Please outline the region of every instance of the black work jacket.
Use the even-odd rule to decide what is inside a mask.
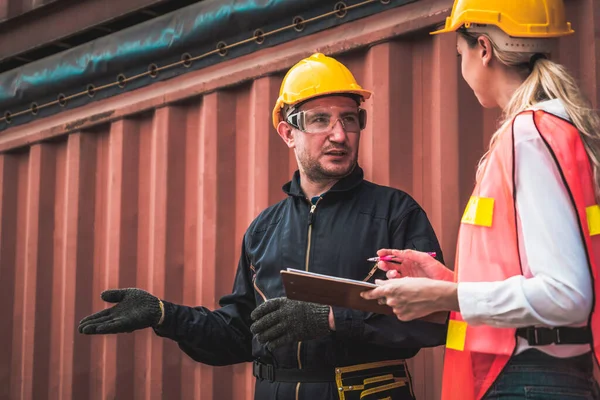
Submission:
[[[225,365],[251,361],[257,359],[281,368],[316,368],[345,366],[385,360],[412,358],[421,348],[441,345],[445,342],[446,326],[422,321],[402,322],[395,317],[333,307],[336,331],[324,338],[291,344],[277,349],[272,353],[254,339],[250,331],[252,311],[266,300],[286,295],[279,272],[285,268],[305,269],[314,272],[363,281],[375,265],[367,261],[381,248],[412,249],[437,252],[437,258],[442,261],[442,253],[435,234],[422,208],[407,194],[399,190],[374,184],[363,179],[363,170],[357,166],[351,174],[338,182],[313,205],[302,192],[298,170],[290,182],[283,186],[287,198],[264,210],[250,225],[244,236],[232,293],[221,298],[219,309],[212,311],[203,307],[189,307],[165,302],[165,319],[157,334],[175,340],[183,351],[196,361],[211,365]],[[370,280],[385,278],[385,274],[379,270]]]

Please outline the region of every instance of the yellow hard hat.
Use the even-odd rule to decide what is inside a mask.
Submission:
[[[278,98],[272,113],[273,123],[276,129],[282,119],[281,112],[285,106],[292,106],[319,96],[339,94],[351,94],[356,95],[363,99],[367,99],[373,94],[359,85],[347,67],[333,58],[320,53],[316,53],[302,60],[295,65],[288,71],[283,80]]]
[[[445,27],[430,34],[436,34],[456,31],[460,27],[464,26],[468,28],[473,24],[495,25],[508,35],[513,37],[530,38],[550,38],[568,35],[573,33],[570,22],[566,21],[565,9],[563,0],[455,0],[452,11],[451,16],[446,19]]]

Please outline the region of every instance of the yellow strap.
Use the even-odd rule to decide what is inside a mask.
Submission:
[[[363,380],[364,385],[368,385],[388,380],[394,380],[394,375],[392,374],[388,374],[386,375],[378,376],[370,378],[368,378]]]
[[[600,234],[600,205],[592,205],[594,206],[587,207],[586,210],[587,219],[590,236],[592,236]]]
[[[486,227],[491,227],[493,222],[494,200],[493,198],[480,197],[476,196],[471,196],[461,220],[462,223]]]

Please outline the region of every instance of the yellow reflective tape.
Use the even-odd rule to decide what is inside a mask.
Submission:
[[[494,199],[490,198],[471,196],[461,220],[462,223],[480,226],[488,227],[492,226],[494,206]]]
[[[587,219],[590,236],[592,236],[600,234],[600,205],[592,205],[594,206],[587,207],[586,210]]]
[[[466,339],[467,323],[463,321],[449,320],[449,325],[448,325],[446,346],[447,348],[460,351],[464,351],[465,341]]]

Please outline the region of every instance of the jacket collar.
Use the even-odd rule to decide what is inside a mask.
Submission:
[[[364,174],[362,168],[357,164],[351,173],[337,182],[327,193],[334,192],[344,192],[352,190],[360,184],[364,179]],[[285,184],[282,189],[287,195],[292,196],[305,198],[305,195],[302,190],[300,184],[300,177],[299,170],[296,170],[291,181]]]

